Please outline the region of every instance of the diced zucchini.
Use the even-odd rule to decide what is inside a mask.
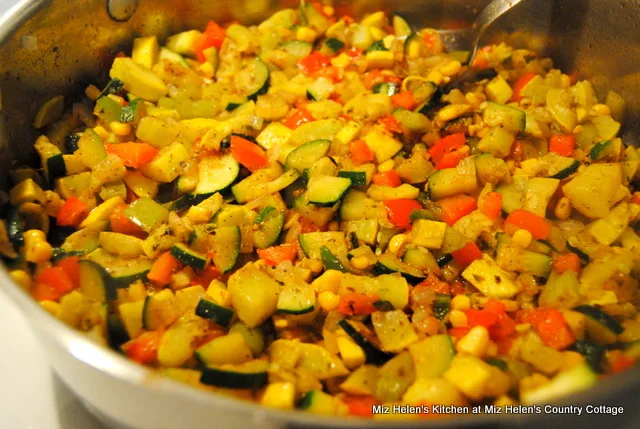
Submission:
[[[193,315],[188,317],[182,317],[172,324],[161,338],[157,354],[158,363],[163,367],[176,368],[180,367],[193,356],[195,349],[195,343],[205,336],[209,327],[209,323],[205,320],[199,317]]]
[[[66,167],[62,153],[58,147],[49,142],[49,138],[42,136],[36,140],[35,147],[41,160],[41,163],[45,179],[52,186],[56,178],[65,176],[66,172]]]
[[[300,409],[310,413],[322,415],[338,415],[339,405],[340,405],[336,398],[331,395],[318,390],[309,390],[303,397],[299,405]]]
[[[139,226],[145,231],[150,233],[167,220],[169,213],[165,207],[148,198],[139,198],[131,204],[125,211],[125,215],[134,223]]]
[[[279,313],[292,314],[297,315],[310,313],[314,310],[316,298],[314,289],[306,284],[292,284],[288,286],[285,286],[278,296],[277,306],[277,310]]]
[[[264,387],[268,382],[267,363],[262,360],[254,360],[244,364],[238,365],[224,365],[217,367],[208,367],[204,368],[200,380],[201,383],[213,386],[232,389],[258,389]]]
[[[500,127],[495,127],[490,129],[488,133],[479,141],[477,147],[479,151],[491,153],[497,157],[504,158],[510,154],[512,145],[515,139],[515,136],[504,128]]]
[[[123,323],[129,337],[133,339],[140,335],[143,329],[143,312],[145,304],[145,300],[140,300],[142,301],[128,302],[123,303],[118,306],[118,310]]]
[[[239,173],[239,164],[230,153],[219,157],[208,157],[201,160],[198,167],[199,173],[199,180],[195,192],[198,195],[212,195],[213,193],[221,191],[229,187],[235,180]]]
[[[173,143],[180,133],[180,125],[174,122],[172,122],[153,116],[147,116],[142,118],[136,129],[136,137],[142,141],[150,144],[160,149]]]
[[[310,168],[322,158],[326,156],[331,146],[331,141],[327,140],[316,140],[304,144],[291,151],[287,157],[284,165],[285,169],[294,169],[301,173],[306,169]]]
[[[308,185],[307,184],[309,202],[320,205],[332,205],[339,201],[349,188],[351,185],[351,180],[343,177],[323,176],[318,176],[316,177],[310,178]]]
[[[331,95],[334,91],[334,87],[333,82],[331,79],[324,77],[318,77],[307,89],[307,98],[314,101],[318,101],[327,100]]]
[[[418,198],[420,192],[419,189],[409,184],[404,183],[399,186],[395,187],[373,184],[371,184],[367,190],[367,195],[371,198],[377,201],[383,201],[397,199],[414,199]]]
[[[435,200],[462,193],[472,193],[476,190],[478,185],[474,159],[472,158],[466,158],[460,162],[456,168],[448,168],[440,170],[429,177],[427,187],[430,194],[431,198]]]
[[[101,139],[93,129],[86,129],[83,133],[78,142],[78,151],[76,152],[80,157],[83,163],[89,168],[93,168],[101,162],[107,157],[106,151],[103,143]]]
[[[146,296],[143,312],[143,324],[145,329],[150,330],[156,330],[165,328],[174,322],[179,315],[174,294],[170,289],[164,289],[154,294]]]
[[[150,162],[139,167],[139,171],[147,177],[157,182],[168,183],[173,181],[182,173],[184,163],[189,159],[189,155],[186,149],[182,143],[176,141],[161,149],[155,157]]]
[[[569,270],[558,276],[553,270],[539,296],[538,303],[540,307],[544,307],[564,309],[569,309],[575,306],[581,300],[580,291],[580,285],[578,279],[577,273],[571,270]]]
[[[202,33],[196,30],[191,30],[182,32],[169,37],[166,42],[167,48],[182,55],[193,56],[195,55],[196,44],[201,37]]]
[[[524,196],[524,204],[523,208],[541,217],[546,217],[546,213],[549,202],[559,186],[559,180],[551,178],[533,178],[528,181],[528,186]]]
[[[415,380],[415,366],[412,358],[408,350],[397,355],[382,366],[378,372],[378,380],[376,386],[375,397],[384,402],[388,402],[399,401],[406,390]]]
[[[255,100],[260,95],[264,94],[268,91],[270,83],[270,73],[268,68],[264,62],[256,58],[244,65],[241,71],[236,76],[237,87],[244,96],[251,100]]]
[[[205,269],[208,263],[208,259],[207,256],[195,251],[191,249],[183,243],[178,243],[173,245],[171,249],[171,254],[177,259],[186,265],[190,266],[194,268],[202,270]]]
[[[509,85],[504,78],[499,75],[486,84],[485,88],[485,92],[489,100],[496,103],[500,104],[504,104],[508,102],[513,95],[513,91]]]
[[[194,354],[198,361],[207,366],[231,364],[242,364],[253,360],[253,356],[251,351],[245,341],[243,336],[238,333],[230,333],[230,334],[215,338],[204,345],[196,349]]]
[[[447,227],[446,223],[423,219],[419,219],[414,222],[411,234],[411,240],[413,244],[424,247],[428,249],[438,249],[441,247],[444,240]]]
[[[546,100],[547,108],[555,119],[565,132],[571,133],[577,124],[577,116],[571,106],[573,99],[570,91],[566,89],[560,89],[554,88],[547,91]]]
[[[93,261],[85,260],[81,260],[79,263],[80,289],[83,295],[96,302],[104,303],[104,302],[113,300],[117,297],[115,288],[112,288],[109,284],[109,275],[103,267]]]
[[[240,228],[237,226],[223,226],[215,229],[212,233],[212,250],[214,254],[213,260],[217,268],[223,273],[229,272],[236,264],[241,248],[242,237]]]
[[[302,250],[309,258],[321,260],[321,248],[325,247],[329,249],[333,255],[337,257],[342,261],[344,265],[347,265],[346,256],[348,252],[344,233],[335,231],[335,232],[330,231],[328,232],[314,232],[302,234],[299,237],[299,242]]]
[[[479,155],[474,158],[475,166],[478,179],[481,184],[491,183],[491,184],[496,185],[505,178],[510,173],[506,162],[502,159],[498,158],[491,154],[488,153]]]
[[[393,356],[392,354],[381,351],[377,339],[373,333],[362,324],[358,322],[351,322],[344,319],[338,322],[339,326],[364,350],[366,357],[366,363],[377,365],[381,365],[390,360]]]
[[[134,258],[141,255],[143,252],[141,245],[143,241],[139,238],[124,234],[104,231],[100,232],[99,239],[100,246],[109,253],[120,256],[124,258]]]
[[[427,379],[441,376],[449,367],[455,355],[455,350],[453,344],[449,335],[435,335],[422,340],[409,346],[409,351],[414,362],[417,379],[423,378]]]
[[[61,94],[50,99],[41,106],[34,119],[33,124],[33,128],[39,129],[51,124],[57,120],[62,114],[64,110],[64,98]]]
[[[363,171],[343,171],[338,171],[338,177],[343,177],[351,180],[352,186],[367,186],[367,174]]]
[[[597,342],[599,344],[611,344],[616,342],[619,334],[623,333],[623,329],[619,322],[609,315],[596,307],[587,305],[581,305],[573,309],[574,311],[578,311],[586,316],[585,323],[585,327],[590,339]]]
[[[377,275],[399,273],[411,284],[417,284],[424,280],[425,276],[423,272],[419,269],[405,263],[393,255],[387,253],[380,256],[377,263],[373,267],[372,272]]]
[[[524,111],[510,106],[492,102],[488,102],[483,114],[484,121],[488,126],[495,127],[499,126],[510,132],[521,132],[525,130],[526,124],[526,116]]]
[[[549,403],[561,397],[566,397],[587,389],[596,383],[598,378],[591,368],[586,364],[582,364],[571,369],[560,373],[553,378],[550,382],[533,389],[526,391],[521,397],[522,404],[544,404]]]
[[[312,52],[314,46],[310,43],[306,42],[297,40],[292,40],[294,41],[289,41],[282,44],[282,49],[295,57],[300,59],[309,56]]]
[[[596,220],[587,226],[587,230],[596,241],[602,245],[609,246],[616,241],[627,227],[629,223],[630,216],[628,204],[626,202],[622,202],[612,209],[606,217]]]
[[[407,315],[401,310],[383,312],[379,311],[372,313],[372,323],[376,334],[381,343],[383,350],[391,352],[400,352],[412,344],[418,341],[418,337]]]

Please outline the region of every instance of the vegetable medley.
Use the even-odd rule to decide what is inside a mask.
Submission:
[[[615,374],[632,366],[640,355],[639,277],[640,260],[638,171],[640,152],[618,138],[625,105],[614,91],[600,104],[590,83],[554,69],[550,60],[502,44],[485,47],[471,66],[464,65],[468,52],[444,53],[437,31],[428,28],[415,33],[401,17],[376,12],[357,22],[329,7],[304,2],[297,10],[284,9],[255,27],[210,23],[204,31],[192,30],[170,36],[162,47],[154,36],[135,38],[131,55],[118,54],[110,70],[111,81],[101,90],[91,84],[67,113],[61,95],[45,103],[33,122],[44,134],[35,143],[42,167],[13,169],[11,195],[0,230],[0,250],[15,280],[55,316],[133,360],[186,383],[275,407],[332,415],[371,416],[374,404],[446,405],[543,403],[594,385],[600,374]],[[476,73],[473,80],[454,82],[469,66]]]

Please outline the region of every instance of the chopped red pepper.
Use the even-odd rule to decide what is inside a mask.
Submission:
[[[465,246],[458,250],[451,252],[451,254],[455,261],[461,266],[466,267],[474,261],[482,257],[482,253],[479,248],[475,242],[468,242]]]
[[[57,221],[57,225],[62,226],[72,226],[77,227],[88,214],[89,210],[88,206],[81,200],[75,197],[71,197],[65,201],[58,214]]]
[[[406,229],[410,228],[411,224],[410,215],[414,210],[422,210],[422,205],[417,200],[411,199],[396,199],[394,200],[388,200],[384,202],[385,207],[387,210],[388,218],[393,224],[399,228]]]
[[[561,274],[565,272],[570,270],[579,273],[581,269],[581,265],[580,260],[578,254],[570,253],[565,255],[561,255],[557,257],[553,260],[553,268],[557,273]]]
[[[634,194],[631,199],[630,201],[632,204],[636,204],[640,205],[640,195]]]
[[[304,123],[311,122],[315,120],[311,114],[306,108],[301,107],[296,110],[284,123],[284,125],[291,129],[295,129]]]
[[[467,335],[471,328],[467,327],[455,327],[457,328],[452,328],[448,330],[449,335],[457,340],[459,340],[465,336],[466,335]]]
[[[451,226],[455,224],[459,219],[469,214],[477,209],[477,203],[475,199],[467,195],[462,194],[442,199],[437,203],[441,209],[441,217],[444,222]]]
[[[35,279],[35,283],[39,286],[32,292],[35,299],[40,300],[55,300],[74,289],[74,284],[63,268],[58,266],[59,267],[50,267],[41,271]]]
[[[138,236],[144,234],[143,230],[137,225],[133,222],[125,215],[126,205],[123,205],[116,208],[111,214],[109,218],[111,230],[118,233],[130,235],[134,235]]]
[[[449,284],[440,280],[431,272],[428,277],[423,281],[415,287],[427,287],[433,289],[437,293],[446,294],[450,294],[450,288]]]
[[[126,353],[129,358],[141,364],[147,364],[153,362],[157,357],[157,352],[160,342],[161,334],[156,331],[147,331],[149,332],[144,332],[136,338],[127,342],[121,346],[122,350]]]
[[[447,136],[443,138],[437,143],[429,149],[429,153],[434,161],[438,163],[445,155],[456,151],[464,146],[466,142],[466,137],[464,133],[455,133]]]
[[[493,191],[485,194],[479,198],[478,203],[479,208],[482,213],[486,215],[489,219],[493,220],[497,219],[500,215],[502,210],[502,194]]]
[[[519,78],[516,82],[513,89],[513,93],[512,100],[518,102],[522,100],[521,92],[524,88],[531,80],[538,75],[535,73],[527,73]]]
[[[519,228],[528,230],[532,235],[535,240],[544,240],[550,235],[550,226],[546,219],[526,210],[520,209],[516,209],[510,213],[505,222],[505,226],[511,224],[516,226]]]
[[[330,58],[318,51],[314,51],[313,53],[306,57],[299,60],[297,64],[300,70],[305,74],[310,76],[314,74],[324,67],[330,65]]]
[[[622,354],[610,363],[611,371],[615,374],[622,372],[634,366],[636,361],[628,356]]]
[[[563,156],[569,157],[573,155],[576,145],[576,140],[574,135],[553,135],[550,140],[549,146],[549,150]]]
[[[257,145],[248,140],[236,135],[232,135],[230,139],[230,147],[233,158],[253,173],[267,166],[269,162],[266,152]]]
[[[551,308],[538,308],[534,309],[519,310],[516,314],[516,320],[520,323],[529,323],[533,325],[543,342],[548,346],[558,350],[562,350],[568,347],[575,342],[575,338],[563,315],[559,310]]]
[[[164,286],[169,284],[172,275],[177,272],[181,265],[179,261],[168,252],[166,252],[159,256],[154,262],[147,276],[148,280],[157,286]]]
[[[322,226],[317,225],[308,218],[304,216],[300,218],[301,229],[301,233],[317,232],[322,231],[326,231],[326,225]]]
[[[372,396],[363,396],[347,395],[342,398],[342,401],[347,405],[348,409],[348,414],[353,416],[364,417],[371,417],[373,414],[373,406],[381,404],[381,402]]]
[[[376,307],[372,304],[379,299],[375,296],[357,293],[348,293],[348,294],[341,296],[339,305],[337,309],[340,313],[347,315],[367,315],[376,311]]]
[[[389,170],[391,171],[385,172],[375,173],[372,177],[372,182],[375,184],[385,186],[394,187],[394,188],[399,186],[403,183],[398,173],[394,170]]]
[[[275,246],[264,249],[257,249],[258,256],[269,265],[274,266],[280,265],[279,264],[284,261],[289,261],[294,262],[298,254],[298,250],[297,246],[291,243],[288,243],[277,246]]]
[[[349,148],[351,160],[357,165],[368,163],[374,161],[374,154],[367,144],[364,140],[356,140],[349,143]]]
[[[62,268],[72,282],[75,288],[80,286],[80,273],[79,262],[80,258],[77,256],[69,256],[62,259],[56,263],[56,266]]]
[[[115,154],[120,158],[125,166],[136,169],[140,166],[150,162],[154,159],[158,152],[157,148],[146,143],[126,142],[127,143],[111,144],[106,144],[105,146],[107,153]]]
[[[200,63],[204,63],[207,60],[204,54],[204,50],[214,46],[219,51],[226,37],[226,33],[224,29],[218,25],[215,21],[210,20],[204,32],[196,42],[195,45],[195,51],[197,59]]]
[[[409,110],[413,110],[417,105],[417,103],[411,91],[405,91],[399,93],[392,96],[391,97],[392,104],[396,107],[401,107]]]

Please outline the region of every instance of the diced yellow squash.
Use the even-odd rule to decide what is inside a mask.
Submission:
[[[253,360],[253,355],[241,334],[237,333],[228,333],[230,334],[215,338],[199,348],[195,351],[199,360],[208,365],[241,364]]]
[[[410,404],[427,403],[443,405],[463,405],[467,402],[464,397],[455,385],[448,381],[442,378],[432,378],[428,379],[422,378],[418,378],[406,391],[402,397],[402,401]]]
[[[123,82],[126,90],[140,97],[150,101],[157,101],[168,93],[168,87],[158,76],[151,71],[136,63],[130,58],[122,57],[114,60],[110,73],[110,78],[117,78]]]
[[[622,170],[620,164],[594,164],[588,166],[581,171],[569,182],[562,187],[563,192],[571,202],[574,209],[586,216],[592,218],[601,218],[608,215],[611,207],[620,199],[620,193],[625,189],[621,186],[622,182]]]
[[[612,209],[606,217],[596,220],[587,226],[587,230],[596,241],[602,245],[609,246],[616,241],[627,227],[629,223],[629,210],[627,202],[622,202]]]
[[[442,245],[447,227],[446,223],[424,219],[419,219],[414,222],[411,234],[411,240],[413,244],[424,247],[428,249],[439,249]]]
[[[350,369],[353,369],[358,367],[365,363],[366,357],[362,348],[346,335],[337,335],[336,340],[337,346],[341,357],[346,367]]]
[[[188,31],[182,32],[169,37],[166,42],[167,48],[179,54],[189,56],[195,56],[195,48],[197,41],[201,38],[202,34],[200,31],[194,30],[190,30]]]
[[[129,170],[125,176],[124,181],[128,188],[138,197],[155,198],[158,192],[159,186],[157,182],[146,177],[136,170]]]
[[[174,323],[165,333],[161,338],[160,344],[158,348],[158,363],[164,367],[179,367],[192,357],[195,349],[195,343],[206,335],[209,323],[205,320],[194,315],[183,317]]]
[[[472,356],[464,355],[457,355],[454,358],[448,370],[444,373],[443,377],[468,397],[473,400],[479,400],[487,396],[487,387],[490,381],[492,375],[491,366],[480,359]]]
[[[472,284],[486,296],[501,299],[509,299],[516,295],[520,290],[520,286],[511,278],[510,274],[505,271],[487,254],[483,254],[483,257],[472,262],[462,273],[462,277]]]
[[[281,147],[285,145],[290,141],[293,131],[281,123],[277,122],[271,122],[256,138],[256,140],[260,146],[267,150],[272,149],[277,146]]]
[[[396,310],[383,312],[379,311],[373,313],[371,317],[373,326],[376,334],[381,343],[382,349],[391,352],[398,352],[404,350],[410,345],[418,341],[418,337],[408,317],[403,310]]]
[[[113,211],[118,207],[125,204],[124,200],[119,196],[115,196],[105,201],[91,211],[88,216],[84,219],[80,225],[80,228],[85,228],[97,223],[108,220]]]
[[[378,376],[378,368],[373,365],[364,365],[357,368],[340,386],[341,389],[348,393],[356,395],[374,395]]]
[[[267,407],[283,409],[293,409],[295,404],[296,390],[294,383],[281,381],[283,382],[278,382],[270,383],[265,390],[260,400],[260,404]]]
[[[136,130],[136,137],[140,140],[161,149],[171,144],[177,138],[181,131],[180,125],[169,119],[165,120],[154,116],[147,116],[142,118]]]
[[[509,85],[506,81],[502,76],[498,75],[488,83],[485,88],[485,92],[489,100],[500,104],[504,104],[508,102],[513,95],[513,91]]]
[[[12,188],[10,192],[10,201],[13,206],[18,207],[24,203],[29,202],[42,202],[46,201],[45,194],[41,187],[32,179],[30,178],[22,181]]]
[[[276,311],[278,297],[279,285],[275,280],[249,263],[242,268],[231,275],[228,281],[227,287],[231,295],[231,300],[239,318],[249,327],[255,327],[263,322]]]
[[[144,300],[141,301],[131,302],[120,304],[118,307],[121,319],[130,338],[134,339],[142,332],[143,326],[143,316]]]
[[[151,36],[147,37],[142,37],[134,39],[132,54],[132,58],[134,62],[146,68],[151,69],[158,59],[159,49],[158,41],[156,36]]]
[[[99,241],[101,247],[111,254],[120,256],[124,258],[134,258],[143,254],[142,243],[144,241],[139,238],[130,235],[106,231],[100,232]]]

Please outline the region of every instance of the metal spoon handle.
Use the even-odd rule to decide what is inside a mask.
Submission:
[[[485,7],[477,17],[474,23],[475,40],[473,42],[472,50],[470,53],[469,60],[471,61],[474,59],[478,49],[479,42],[484,33],[495,20],[524,0],[494,0]]]

